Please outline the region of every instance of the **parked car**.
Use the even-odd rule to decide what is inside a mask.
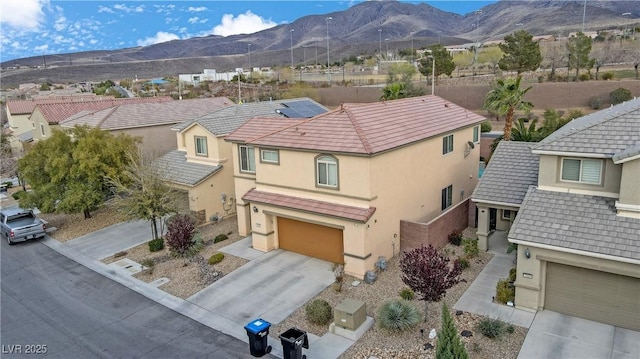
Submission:
[[[2,209],[0,212],[0,235],[7,240],[9,245],[31,239],[41,238],[45,236],[46,232],[46,224],[36,216],[31,209],[13,208]]]

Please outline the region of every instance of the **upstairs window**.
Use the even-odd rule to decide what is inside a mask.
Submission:
[[[567,158],[562,160],[562,172],[561,179],[564,181],[576,182],[588,184],[595,184],[597,185],[601,183],[602,162],[601,160],[585,159],[569,159]]]
[[[254,147],[250,146],[241,145],[239,146],[240,166],[240,171],[242,172],[255,173],[255,154]]]
[[[208,155],[207,142],[207,137],[197,136],[195,138],[195,151],[197,156],[206,156]]]
[[[278,164],[279,162],[279,151],[277,150],[268,150],[264,149],[262,150],[261,151],[261,162],[267,163]]]
[[[317,185],[320,186],[331,187],[336,188],[338,185],[338,168],[337,159],[331,156],[324,155],[316,158],[316,169]]]
[[[453,134],[443,137],[443,154],[445,154],[449,153],[453,151]]]
[[[46,135],[45,128],[44,124],[40,124],[41,135],[44,136]]]
[[[441,209],[444,210],[448,208],[452,205],[452,185],[449,185],[449,186],[443,189],[442,188],[441,201]]]
[[[480,130],[479,126],[475,126],[473,129],[473,143],[478,143],[479,141],[479,136]]]

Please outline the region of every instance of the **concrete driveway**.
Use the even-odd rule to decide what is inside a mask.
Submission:
[[[151,240],[151,225],[149,221],[141,220],[125,222],[119,223],[85,235],[69,241],[62,243],[63,246],[76,250],[87,257],[96,260],[101,260],[118,252],[131,248]]]
[[[188,298],[187,301],[236,323],[238,327],[242,328],[253,319],[262,318],[272,323],[279,323],[293,312],[331,284],[335,279],[332,270],[332,263],[279,249],[261,255],[239,268],[228,274],[203,290]]]
[[[614,358],[625,359],[640,358],[640,332],[630,330],[566,315],[546,310],[537,313],[530,328],[517,359],[542,358],[572,358],[609,359]]]

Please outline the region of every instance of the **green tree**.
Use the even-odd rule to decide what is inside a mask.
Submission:
[[[492,70],[493,73],[495,74],[500,62],[504,55],[504,54],[500,48],[496,46],[491,46],[483,48],[483,49],[478,56],[478,62],[488,64]]]
[[[453,57],[453,61],[458,71],[458,77],[460,74],[460,70],[469,68],[472,64],[473,63],[474,55],[472,52],[468,51],[457,52]]]
[[[525,94],[532,88],[521,89],[520,85],[521,81],[521,77],[519,76],[516,78],[498,79],[492,90],[487,93],[483,108],[499,116],[505,116],[505,122],[503,139],[507,141],[511,139],[511,130],[513,123],[513,119],[516,111],[524,111],[528,113],[533,106],[532,102],[524,101]]]
[[[456,327],[450,312],[446,303],[443,303],[442,308],[442,326],[437,338],[435,359],[468,359],[468,353],[467,353],[459,335],[458,335]]]
[[[412,80],[416,72],[415,67],[406,63],[396,64],[391,65],[388,71],[387,84],[383,91],[382,99],[388,100],[411,97],[419,96],[423,94],[423,90],[414,86]]]
[[[44,82],[46,83],[42,83],[40,87],[40,91],[50,91],[51,89],[51,84]]]
[[[566,45],[568,56],[568,70],[575,69],[575,81],[578,81],[579,71],[583,68],[589,70],[593,67],[595,60],[589,58],[592,46],[591,38],[587,36],[584,33],[580,32],[575,36],[573,36],[568,39]]]
[[[543,138],[542,134],[540,130],[536,128],[537,122],[537,118],[529,121],[529,126],[527,126],[527,118],[518,118],[513,127],[511,135],[511,141],[530,142],[539,142]]]
[[[383,94],[380,99],[389,100],[393,100],[403,98],[405,98],[405,84],[397,82],[386,85],[383,89]]]
[[[439,44],[436,44],[429,47],[432,58],[430,57],[425,57],[419,60],[418,68],[421,74],[427,77],[431,76],[432,72],[433,58],[435,58],[435,75],[436,79],[443,74],[450,76],[456,66],[453,60],[453,58],[445,47]]]
[[[517,71],[518,75],[526,71],[534,71],[538,69],[542,60],[539,44],[533,41],[533,36],[525,30],[519,30],[512,34],[504,37],[504,43],[498,45],[505,55],[499,62],[500,69],[507,71]]]
[[[117,178],[128,163],[126,154],[134,148],[138,140],[132,137],[122,134],[115,136],[98,128],[76,127],[68,132],[54,131],[51,137],[38,143],[22,158],[18,162],[18,168],[26,182],[31,185],[32,190],[20,199],[20,205],[27,208],[37,207],[44,213],[84,213],[85,218],[91,218],[91,212],[99,207],[111,193],[111,189],[107,184],[107,178]]]
[[[416,72],[415,67],[410,64],[406,63],[399,63],[397,64],[392,64],[389,69],[387,79],[387,84],[391,84],[395,82],[407,83],[411,82]]]

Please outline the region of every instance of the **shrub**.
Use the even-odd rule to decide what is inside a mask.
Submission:
[[[485,121],[481,123],[481,131],[482,133],[489,132],[492,130],[492,126],[490,121]]]
[[[506,328],[506,332],[510,334],[513,334],[515,331],[515,329],[513,325],[508,325]]]
[[[505,332],[506,328],[506,323],[498,319],[488,318],[483,318],[478,325],[478,330],[485,336],[489,338],[497,338],[501,336]]]
[[[590,108],[596,110],[601,108],[602,104],[602,99],[598,96],[593,96],[588,100],[588,104]]]
[[[516,267],[512,267],[509,272],[509,276],[508,278],[510,282],[515,282],[517,274],[517,269]]]
[[[214,265],[221,262],[224,258],[224,254],[219,252],[218,253],[214,253],[209,259],[208,262],[210,265]]]
[[[177,214],[168,221],[166,238],[167,244],[172,254],[179,257],[189,257],[196,253],[201,247],[201,242],[196,235],[195,220],[190,216],[186,214]]]
[[[591,77],[590,74],[584,73],[580,75],[579,78],[580,81],[586,81],[590,80]]]
[[[409,302],[402,300],[393,300],[383,304],[379,309],[377,314],[379,326],[384,329],[394,331],[403,331],[415,327],[421,319],[418,310]]]
[[[148,242],[148,244],[150,252],[157,252],[163,249],[164,247],[164,239],[160,237],[161,238],[157,238]]]
[[[462,239],[462,234],[458,231],[454,231],[448,235],[448,239],[449,243],[454,244],[452,245],[460,246]]]
[[[464,239],[463,242],[464,248],[464,252],[468,259],[469,258],[474,258],[478,256],[479,254],[478,241],[474,239]]]
[[[228,237],[226,234],[218,234],[214,239],[214,243],[217,243],[225,240],[229,238]]]
[[[611,104],[615,105],[632,99],[633,97],[631,91],[627,89],[623,88],[619,88],[609,93],[610,100]]]
[[[438,337],[436,345],[436,353],[435,357],[441,359],[447,358],[468,359],[469,357],[458,333],[453,319],[445,302],[444,304],[443,302],[442,309],[441,329],[437,337]]]
[[[18,191],[17,191],[12,194],[13,199],[18,200],[20,200],[25,194],[26,196],[26,191],[22,190]]]
[[[329,323],[333,318],[332,309],[330,305],[326,300],[322,299],[316,299],[305,307],[305,311],[307,320],[314,324],[321,325],[325,325]]]
[[[602,74],[602,79],[605,80],[612,80],[614,77],[614,73],[612,72],[606,72]]]
[[[153,268],[155,265],[155,261],[151,258],[147,258],[143,260],[142,259],[141,263],[143,266],[149,268]]]
[[[464,270],[470,267],[470,264],[467,258],[463,257],[458,257],[454,262],[454,266],[458,266],[461,270]]]
[[[410,301],[414,299],[415,299],[415,292],[409,288],[404,288],[399,292],[399,296],[404,300]]]
[[[11,181],[6,181],[1,184],[3,184],[7,187],[5,188],[12,188],[13,186],[13,182]]]
[[[509,301],[514,301],[515,297],[515,287],[510,283],[508,279],[504,279],[497,282],[496,288],[496,295],[495,300],[505,305]]]

